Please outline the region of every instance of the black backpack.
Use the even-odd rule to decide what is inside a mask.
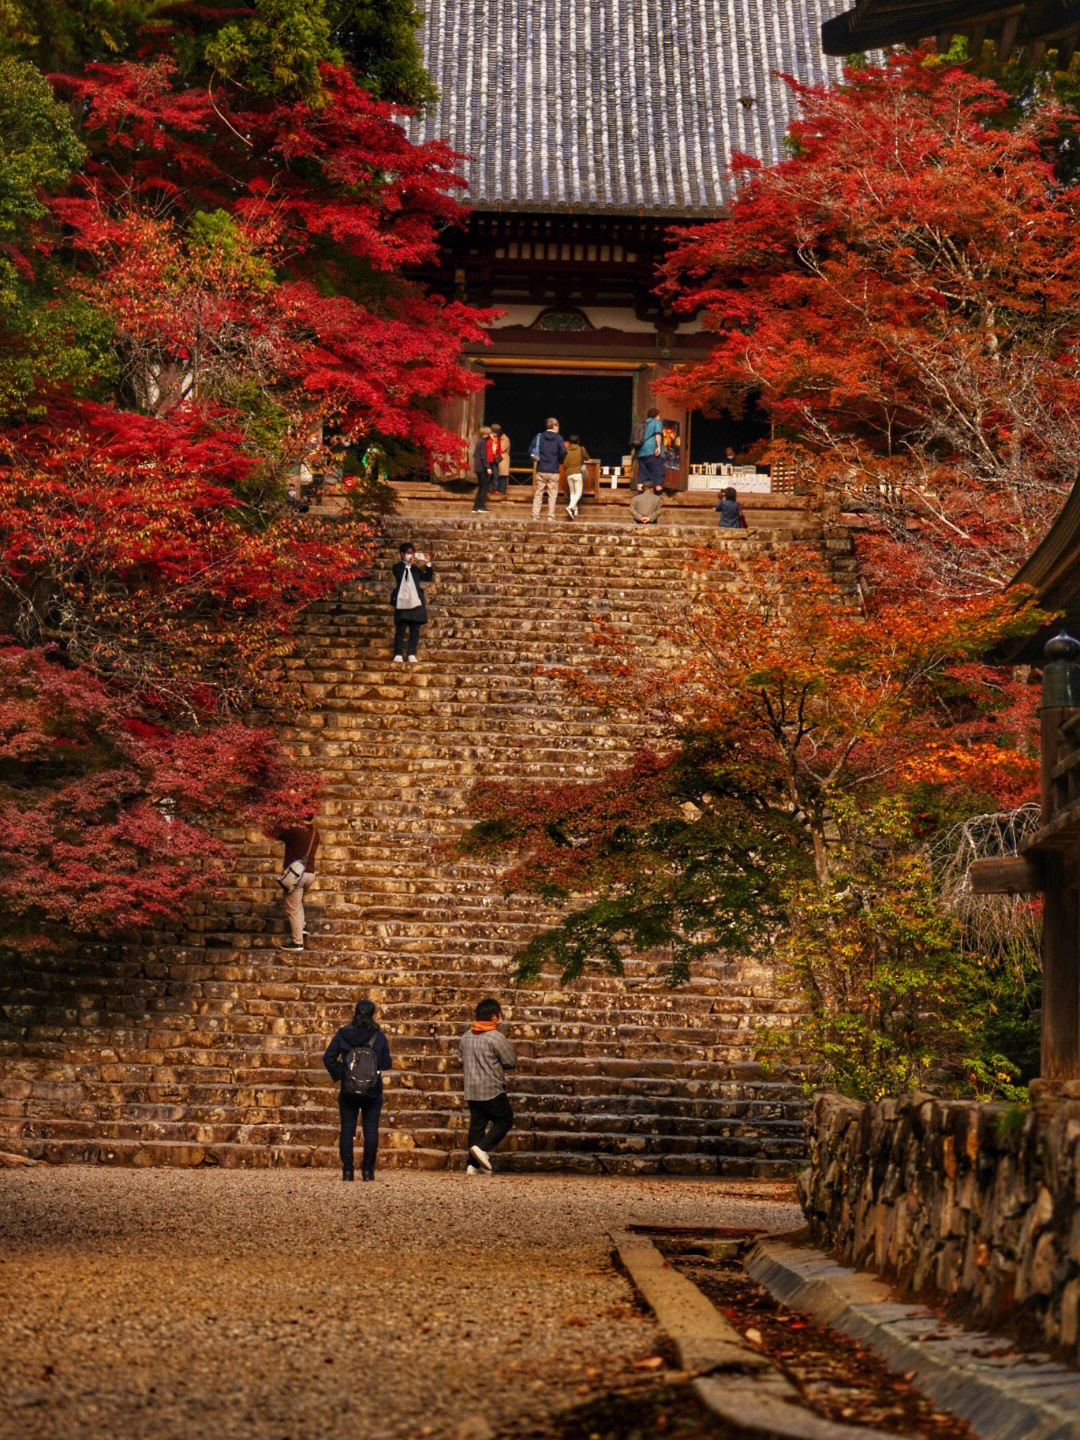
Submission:
[[[638,449],[643,444],[645,436],[645,422],[637,422],[632,429],[629,440],[629,444],[632,449]]]
[[[372,1043],[363,1043],[349,1050],[344,1057],[341,1086],[344,1093],[361,1096],[372,1094],[377,1086],[380,1075],[377,1058]]]

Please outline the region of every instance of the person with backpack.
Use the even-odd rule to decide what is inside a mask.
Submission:
[[[505,1137],[512,1125],[514,1117],[506,1090],[505,1070],[516,1067],[516,1056],[508,1040],[497,1030],[503,1013],[499,1001],[489,997],[477,1003],[474,1022],[460,1039],[460,1050],[464,1071],[464,1095],[470,1111],[470,1122],[466,1138],[467,1156],[466,1174],[492,1174],[490,1154]]]
[[[533,519],[539,520],[544,494],[548,495],[548,521],[554,522],[558,496],[559,470],[567,454],[567,447],[559,433],[559,421],[550,417],[546,423],[546,429],[535,436],[530,447],[530,454],[534,462]]]
[[[637,451],[637,480],[639,484],[651,488],[658,493],[662,493],[665,476],[665,462],[663,450],[663,426],[658,409],[653,408],[648,411],[640,445]]]
[[[358,1118],[362,1123],[363,1149],[361,1174],[363,1181],[373,1181],[378,1144],[379,1123],[383,1102],[383,1074],[392,1069],[392,1059],[387,1037],[375,1021],[375,1006],[370,1000],[361,999],[356,1004],[352,1021],[337,1032],[324,1053],[323,1062],[332,1079],[339,1083],[340,1151],[343,1181],[354,1181],[354,1145]]]

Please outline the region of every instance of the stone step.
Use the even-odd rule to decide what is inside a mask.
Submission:
[[[246,1144],[206,1146],[146,1139],[123,1142],[42,1139],[27,1141],[20,1148],[26,1153],[53,1164],[74,1163],[176,1167],[218,1165],[228,1168],[306,1167],[337,1168],[337,1155],[329,1150],[302,1146],[254,1147]],[[568,1150],[553,1154],[518,1152],[499,1159],[500,1168],[510,1173],[555,1172],[616,1175],[653,1174],[712,1176],[735,1179],[778,1179],[794,1174],[802,1162],[756,1157],[752,1159],[705,1155],[595,1156]],[[427,1150],[414,1146],[391,1150],[379,1155],[379,1171],[400,1169],[465,1170],[465,1151]],[[480,1178],[469,1183],[488,1183]]]
[[[515,1154],[549,1155],[568,1150],[596,1155],[678,1156],[692,1154],[713,1156],[713,1162],[758,1158],[797,1165],[806,1145],[801,1135],[770,1130],[768,1122],[757,1121],[742,1134],[723,1131],[663,1135],[605,1132],[578,1129],[524,1130],[516,1124],[499,1151],[501,1170],[507,1158]],[[140,1142],[218,1146],[244,1145],[261,1154],[283,1147],[305,1146],[331,1157],[337,1149],[337,1115],[323,1117],[309,1117],[306,1122],[283,1124],[202,1122],[195,1120],[175,1124],[142,1118],[129,1122],[61,1122],[26,1137],[29,1142],[129,1144]],[[380,1139],[381,1160],[396,1151],[439,1150],[446,1154],[464,1147],[468,1115],[459,1116],[456,1125],[428,1126],[414,1116],[408,1119],[408,1130],[384,1122]]]
[[[308,906],[310,941],[304,954],[283,951],[278,847],[237,826],[225,834],[238,853],[224,896],[195,904],[183,928],[154,930],[116,951],[90,945],[74,960],[39,958],[5,981],[0,1026],[0,1130],[6,1146],[59,1159],[90,1157],[106,1163],[333,1164],[334,1094],[320,1063],[321,1048],[361,992],[370,994],[391,1037],[397,1065],[387,1089],[385,1156],[388,1164],[461,1168],[464,1123],[457,1037],[476,1000],[493,992],[504,996],[522,1063],[511,1084],[518,1121],[502,1161],[508,1168],[620,1173],[771,1175],[790,1172],[801,1156],[804,1094],[798,1065],[767,1075],[755,1060],[758,1026],[795,1024],[800,1009],[768,965],[717,955],[676,991],[666,984],[656,957],[632,957],[622,977],[597,973],[562,989],[552,977],[518,992],[512,985],[515,951],[562,913],[562,902],[502,893],[498,865],[446,849],[468,826],[474,782],[595,781],[630,760],[643,735],[638,718],[586,708],[544,671],[554,667],[596,669],[598,616],[652,664],[678,662],[677,651],[652,637],[690,587],[703,583],[697,550],[726,555],[736,563],[722,583],[736,591],[755,555],[801,553],[825,559],[819,532],[774,508],[774,523],[747,536],[722,536],[709,524],[679,522],[644,535],[619,514],[551,527],[501,515],[488,526],[465,516],[387,517],[383,545],[369,580],[309,608],[293,651],[281,665],[310,708],[280,725],[295,760],[318,770],[325,783],[318,883]],[[437,556],[420,666],[390,665],[389,569],[405,534]]]

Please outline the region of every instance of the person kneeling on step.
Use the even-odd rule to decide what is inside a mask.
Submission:
[[[467,1138],[467,1174],[490,1174],[492,1170],[490,1154],[506,1136],[513,1123],[513,1113],[506,1090],[505,1070],[516,1067],[516,1056],[509,1042],[497,1029],[502,1016],[501,1006],[495,998],[485,998],[478,1003],[471,1028],[461,1037],[460,1048],[464,1072],[464,1096],[471,1112]]]
[[[340,1151],[343,1181],[354,1181],[354,1144],[358,1118],[362,1121],[363,1146],[362,1180],[373,1181],[377,1153],[379,1124],[383,1101],[383,1074],[392,1069],[392,1059],[387,1037],[375,1021],[375,1006],[370,1000],[362,999],[356,1003],[353,1020],[338,1031],[324,1053],[323,1062],[332,1079],[339,1082]]]
[[[393,568],[393,584],[390,596],[395,618],[394,647],[394,663],[403,663],[407,638],[409,663],[416,663],[420,629],[428,618],[423,590],[419,586],[433,580],[433,568],[427,556],[416,552],[412,542],[403,542],[399,548],[401,558]]]

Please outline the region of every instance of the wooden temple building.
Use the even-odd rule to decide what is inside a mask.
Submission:
[[[955,36],[967,37],[970,53],[980,53],[987,42],[992,44],[1000,61],[1019,56],[1032,65],[1042,64],[1050,51],[1056,52],[1057,69],[1068,69],[1080,38],[1080,0],[949,0],[861,0],[852,8],[824,22],[822,29],[823,48],[830,55],[847,55],[897,44],[915,44],[928,39],[936,40],[938,50],[947,50]]]
[[[830,7],[819,0],[472,0],[427,0],[422,37],[424,61],[441,96],[430,112],[409,123],[413,139],[445,138],[463,156],[471,218],[466,231],[446,234],[443,268],[431,281],[446,294],[504,311],[491,330],[492,345],[472,357],[490,383],[472,402],[450,405],[443,419],[465,438],[485,423],[499,422],[511,439],[513,466],[528,468],[528,443],[549,414],[559,417],[564,435],[578,432],[592,455],[609,467],[621,462],[632,426],[656,402],[669,426],[669,486],[685,486],[690,464],[720,462],[729,444],[739,453],[769,431],[757,419],[686,413],[653,396],[657,380],[708,350],[699,320],[671,313],[656,295],[656,271],[674,228],[718,217],[732,196],[731,156],[742,151],[768,162],[779,158],[795,104],[784,74],[813,85],[838,79],[841,66],[823,54],[819,32]]]

